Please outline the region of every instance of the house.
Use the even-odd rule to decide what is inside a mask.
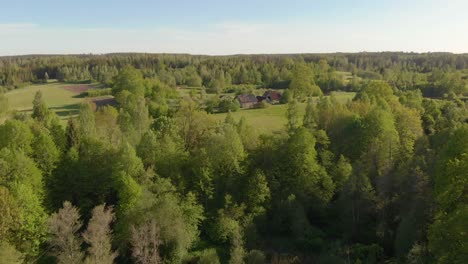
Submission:
[[[237,99],[239,103],[241,108],[254,108],[258,101],[255,95],[251,94],[243,94],[236,96],[236,101]]]
[[[258,104],[259,103],[265,100],[266,98],[263,96],[256,96],[257,100]]]
[[[270,103],[276,103],[280,101],[281,97],[282,96],[280,92],[271,90],[267,90],[263,95],[263,99],[264,97],[266,101]]]

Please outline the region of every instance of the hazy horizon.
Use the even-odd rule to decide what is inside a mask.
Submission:
[[[468,55],[468,52],[461,52],[461,53],[446,51],[432,51],[424,52],[402,51],[394,51],[386,50],[384,51],[374,51],[338,52],[313,52],[291,53],[248,53],[226,54],[205,54],[185,53],[181,52],[179,53],[157,52],[138,52],[126,51],[116,52],[94,53],[32,53],[4,55],[0,55],[0,57],[30,56],[102,56],[116,54],[141,54],[164,55],[178,55],[201,56],[221,57],[226,56],[263,56],[261,55],[269,56],[294,55],[321,54],[325,55],[336,54],[360,54],[367,53],[371,54],[386,53],[413,54],[439,54],[443,53],[459,55]]]
[[[468,36],[465,32],[468,25],[468,17],[463,12],[468,9],[468,3],[460,0],[442,1],[438,0],[392,1],[381,1],[359,0],[354,2],[333,0],[328,2],[294,0],[288,1],[255,1],[239,0],[234,3],[209,0],[195,2],[180,0],[170,2],[162,1],[136,0],[131,2],[121,1],[95,1],[85,0],[78,3],[65,3],[54,0],[38,1],[9,1],[2,4],[3,13],[0,19],[0,56],[56,54],[159,53],[176,53],[200,55],[275,54],[334,53],[380,52],[385,51],[426,53],[435,52],[468,53]]]

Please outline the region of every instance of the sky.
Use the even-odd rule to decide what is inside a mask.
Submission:
[[[468,0],[325,0],[232,0],[228,1],[218,0],[125,0],[40,0],[0,0],[0,55],[110,53],[119,52],[182,53],[216,55],[239,54],[354,52],[368,51],[443,52],[468,53]]]

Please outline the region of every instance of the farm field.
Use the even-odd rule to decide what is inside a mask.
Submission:
[[[6,96],[8,98],[10,109],[22,112],[32,112],[32,104],[36,92],[40,90],[42,93],[43,98],[49,108],[57,114],[64,123],[68,118],[77,114],[79,109],[79,104],[88,98],[79,95],[87,90],[96,87],[91,84],[68,84],[55,82],[46,84],[32,85],[22,88],[13,90],[7,93]],[[104,96],[106,97],[93,98],[94,103],[103,100],[108,100],[110,96]]]

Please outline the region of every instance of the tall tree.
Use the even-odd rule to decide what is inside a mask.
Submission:
[[[115,78],[113,88],[113,94],[116,95],[122,91],[126,90],[135,95],[139,96],[143,96],[145,93],[145,89],[143,77],[141,72],[130,65],[126,65],[121,69],[119,73]]]
[[[468,257],[468,244],[466,240],[466,232],[468,213],[468,207],[466,206],[468,202],[468,146],[468,126],[464,125],[453,132],[445,146],[441,156],[437,165],[434,181],[435,187],[435,199],[437,206],[434,223],[430,226],[429,233],[429,247],[436,259],[438,263],[463,263]]]
[[[8,99],[4,94],[4,93],[0,91],[0,117],[1,117],[6,113],[8,112],[9,107],[9,103]]]
[[[295,132],[300,126],[301,125],[300,123],[299,108],[297,100],[293,99],[288,104],[286,115],[287,117],[287,130],[290,134]]]
[[[49,110],[46,104],[43,99],[41,90],[40,90],[36,92],[33,102],[33,110],[32,117],[37,120],[41,122],[45,121],[49,114]]]
[[[24,255],[19,252],[11,245],[5,241],[0,241],[0,259],[2,263],[15,264],[20,264],[24,263]]]
[[[33,160],[26,156],[20,151],[12,151],[7,148],[0,149],[0,185],[6,187],[8,191],[6,196],[8,207],[15,206],[13,212],[9,210],[15,217],[16,224],[8,226],[6,232],[8,241],[20,251],[25,254],[28,260],[30,260],[39,253],[39,248],[45,237],[45,226],[46,218],[45,209],[42,204],[44,192],[42,175]],[[7,217],[8,210],[6,210],[2,216]]]
[[[153,220],[145,222],[138,227],[132,226],[131,233],[132,255],[136,262],[140,264],[158,264],[162,262],[161,258],[159,254],[159,248],[162,243],[159,226]]]
[[[307,128],[312,130],[313,129],[316,127],[316,115],[317,113],[314,102],[312,98],[309,98],[307,102],[307,105],[305,110],[305,114],[303,120],[303,126]]]
[[[289,88],[292,93],[294,98],[304,98],[304,96],[317,96],[322,94],[321,89],[315,83],[313,77],[313,73],[311,69],[306,63],[300,63],[295,66],[291,82]]]
[[[48,224],[48,229],[51,236],[49,242],[53,248],[53,254],[56,258],[58,264],[79,264],[83,262],[84,255],[81,251],[81,245],[82,241],[78,233],[82,225],[78,209],[69,202],[63,202],[63,207],[56,213],[54,213],[50,216]]]
[[[80,110],[78,118],[80,137],[84,138],[89,137],[94,137],[96,133],[96,126],[94,112],[91,103],[82,103],[80,106]]]
[[[99,205],[94,208],[92,212],[92,216],[89,222],[86,230],[83,234],[83,239],[89,246],[87,250],[88,254],[86,257],[85,263],[90,264],[112,264],[119,253],[112,251],[112,233],[110,225],[114,220],[115,218],[112,207],[105,208],[105,205]]]

